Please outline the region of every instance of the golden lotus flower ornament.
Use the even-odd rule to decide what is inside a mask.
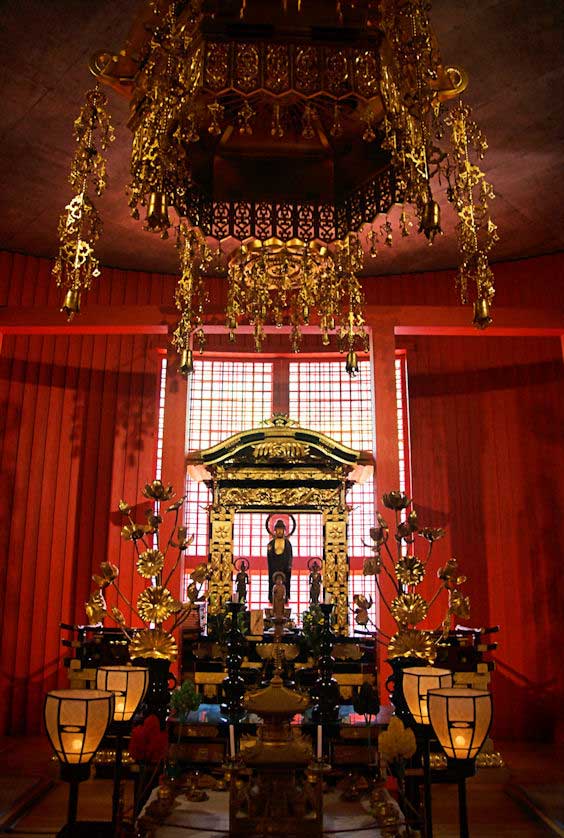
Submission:
[[[416,586],[421,582],[425,574],[425,568],[422,562],[414,556],[409,556],[401,559],[395,566],[396,577],[401,584],[409,586]]]
[[[126,520],[121,530],[122,539],[131,542],[136,554],[136,570],[142,578],[151,581],[138,596],[134,604],[117,585],[118,567],[109,562],[103,562],[99,573],[92,577],[98,588],[85,605],[90,624],[98,624],[110,616],[122,630],[129,643],[130,657],[153,657],[174,660],[178,652],[172,632],[181,625],[191,612],[192,603],[206,598],[201,593],[201,585],[209,578],[210,568],[205,562],[195,569],[188,602],[184,603],[175,598],[167,586],[181,562],[184,552],[194,539],[188,535],[186,527],[178,525],[184,498],[179,499],[165,508],[163,504],[174,497],[173,486],[156,479],[145,484],[142,494],[152,502],[144,510],[147,524],[139,524],[133,518],[133,506],[123,499],[119,501],[119,510]],[[107,608],[103,593],[110,586],[114,587],[120,599],[131,612],[126,616],[118,606]],[[167,554],[172,547],[176,550],[176,557],[166,573]],[[165,520],[172,521],[167,538],[161,537],[161,526]],[[142,630],[126,627],[133,618],[146,624]],[[170,618],[170,622],[166,628],[162,624]],[[162,551],[159,545],[165,543]]]
[[[385,506],[395,512],[395,531],[392,539],[386,519],[377,511],[377,526],[370,528],[371,545],[364,542],[374,555],[364,558],[363,574],[374,576],[381,598],[398,626],[398,630],[389,641],[388,648],[389,657],[416,657],[433,662],[436,657],[436,645],[440,637],[448,637],[452,626],[452,616],[467,620],[470,612],[469,598],[461,594],[458,588],[467,577],[459,575],[458,561],[452,557],[437,573],[440,583],[434,594],[427,600],[414,590],[426,578],[429,563],[435,542],[444,537],[445,529],[436,527],[420,527],[412,501],[403,490],[394,490],[383,495],[382,500]],[[425,631],[416,627],[427,618],[440,593],[448,593],[448,605],[440,624],[443,630]],[[422,560],[411,553],[415,532],[427,542],[427,554]],[[382,570],[394,585],[395,596],[390,602],[380,584]],[[391,548],[395,544],[395,558]]]
[[[435,643],[432,637],[428,632],[416,629],[400,629],[390,640],[388,647],[388,654],[390,658],[399,657],[417,657],[426,660],[430,663],[433,663],[436,657],[436,652]]]
[[[107,615],[106,604],[101,588],[100,589],[92,593],[87,603],[85,603],[85,609],[88,619],[90,625],[97,625],[103,621]]]
[[[161,623],[173,614],[180,610],[182,603],[175,599],[167,588],[159,586],[155,586],[147,588],[139,594],[137,601],[137,610],[141,619],[147,622]]]
[[[450,612],[460,619],[468,619],[470,615],[470,601],[469,597],[464,595],[458,590],[453,590],[450,594],[450,600],[449,604]]]
[[[150,483],[145,484],[142,493],[145,497],[155,501],[166,501],[171,499],[174,495],[174,493],[172,485],[165,486],[161,480],[156,479]]]
[[[398,624],[403,625],[415,625],[426,618],[428,611],[428,605],[421,595],[416,593],[404,593],[395,598],[392,602],[390,608],[392,615]]]
[[[163,659],[174,661],[178,655],[178,649],[176,641],[171,633],[157,627],[152,629],[144,629],[136,633],[129,645],[129,651],[132,659],[139,657]]]
[[[405,493],[401,491],[392,491],[388,493],[385,493],[382,497],[382,501],[387,508],[396,511],[400,511],[408,507],[411,502]]]
[[[137,572],[143,577],[149,579],[155,577],[163,570],[164,564],[164,555],[159,549],[148,549],[139,555],[137,562]]]
[[[95,574],[92,576],[92,580],[97,584],[99,588],[103,589],[107,587],[115,581],[119,574],[119,570],[117,566],[109,562],[102,562],[100,567],[101,575]]]

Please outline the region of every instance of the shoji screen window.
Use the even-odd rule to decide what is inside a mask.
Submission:
[[[354,449],[373,452],[375,447],[372,377],[370,361],[359,361],[359,374],[352,379],[346,372],[342,359],[324,361],[307,361],[291,362],[289,366],[289,411],[291,417],[298,420],[302,426],[320,431]],[[369,541],[368,533],[375,520],[375,506],[374,483],[372,479],[362,484],[355,484],[347,495],[351,508],[348,531],[350,572],[349,585],[349,594],[351,602],[354,593],[362,593],[372,598],[374,604],[370,612],[370,618],[376,622],[376,585],[373,577],[365,577],[362,573],[363,560],[369,552],[363,541]],[[307,577],[308,573],[303,568],[300,572]]]
[[[260,361],[240,362],[232,360],[206,360],[194,359],[194,374],[189,378],[186,435],[186,452],[208,448],[235,433],[257,426],[272,415],[272,390],[273,384],[272,363]],[[189,534],[194,534],[194,540],[187,552],[186,573],[200,562],[208,560],[208,507],[211,501],[211,493],[205,484],[188,479],[186,485],[186,524]]]

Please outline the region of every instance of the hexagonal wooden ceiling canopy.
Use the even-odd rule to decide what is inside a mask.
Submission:
[[[492,262],[550,253],[564,249],[562,158],[564,134],[564,5],[550,0],[484,0],[478,4],[462,0],[434,0],[431,18],[444,62],[465,68],[471,80],[465,96],[488,140],[489,148],[482,167],[498,194],[490,209],[500,231],[500,240],[492,254]],[[136,0],[98,0],[86,3],[75,0],[10,0],[3,4],[0,61],[3,94],[0,118],[2,187],[0,191],[0,248],[54,258],[58,248],[57,227],[60,212],[73,194],[67,180],[73,150],[72,125],[92,80],[87,66],[91,54],[101,49],[119,52],[141,3]],[[118,137],[108,152],[109,188],[97,203],[105,228],[96,250],[102,264],[129,269],[176,273],[177,261],[173,243],[143,231],[142,224],[131,219],[124,192],[127,183],[131,140],[128,100],[109,90],[110,108]],[[425,238],[414,234],[405,240],[396,235],[393,248],[381,248],[376,260],[366,259],[367,274],[415,272],[457,267],[457,251],[454,213],[441,195],[444,234],[430,248]],[[334,0],[324,0],[333,10]]]

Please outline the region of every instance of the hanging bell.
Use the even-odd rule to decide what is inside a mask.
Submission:
[[[431,244],[437,234],[442,234],[440,223],[440,206],[435,200],[429,200],[424,206],[421,217],[420,223],[419,232],[423,232]]]
[[[478,328],[483,329],[490,325],[492,321],[490,314],[490,304],[486,297],[480,297],[473,305],[474,314],[473,319],[473,324]]]
[[[80,313],[80,293],[78,290],[70,288],[66,293],[62,306],[60,310],[67,316],[69,322],[73,319],[74,315]]]
[[[193,353],[191,349],[183,349],[180,358],[180,363],[178,369],[179,373],[186,376],[192,373],[194,368],[193,365]]]
[[[355,377],[359,371],[357,355],[355,351],[351,350],[347,353],[346,364],[346,371],[351,377]]]
[[[171,226],[168,214],[167,195],[162,192],[151,192],[149,196],[146,219],[145,230],[153,232],[161,232],[165,231]]]

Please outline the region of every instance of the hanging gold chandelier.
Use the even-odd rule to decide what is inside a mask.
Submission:
[[[227,239],[237,247],[229,258],[226,327],[234,338],[238,325],[253,323],[257,350],[261,349],[265,325],[289,326],[293,349],[299,350],[302,327],[318,324],[325,343],[334,335],[352,373],[356,366],[355,348],[365,340],[359,273],[364,261],[358,233],[370,224],[371,252],[376,252],[377,229],[390,245],[393,230],[387,214],[394,204],[401,204],[400,226],[403,237],[415,226],[431,242],[441,231],[440,208],[432,192],[436,183],[444,183],[456,213],[461,262],[457,280],[462,301],[474,304],[474,324],[488,326],[494,290],[488,255],[498,236],[487,206],[494,193],[478,164],[487,146],[465,105],[456,100],[468,84],[464,71],[443,66],[429,20],[428,0],[360,0],[337,3],[332,11],[326,3],[234,2],[149,0],[135,21],[125,48],[117,55],[99,51],[90,64],[97,78],[129,96],[133,137],[128,201],[135,219],[145,207],[145,228],[166,238],[175,225],[181,275],[175,297],[180,319],[172,341],[181,355],[181,371],[191,371],[193,341],[201,352],[205,347],[206,274]],[[76,234],[76,254],[88,250],[92,271],[70,259],[69,232],[63,236],[59,265],[65,265],[66,287],[80,294],[98,270],[91,253],[100,225]],[[101,166],[98,152],[82,166],[85,178]],[[373,227],[379,215],[385,216],[385,223]]]

